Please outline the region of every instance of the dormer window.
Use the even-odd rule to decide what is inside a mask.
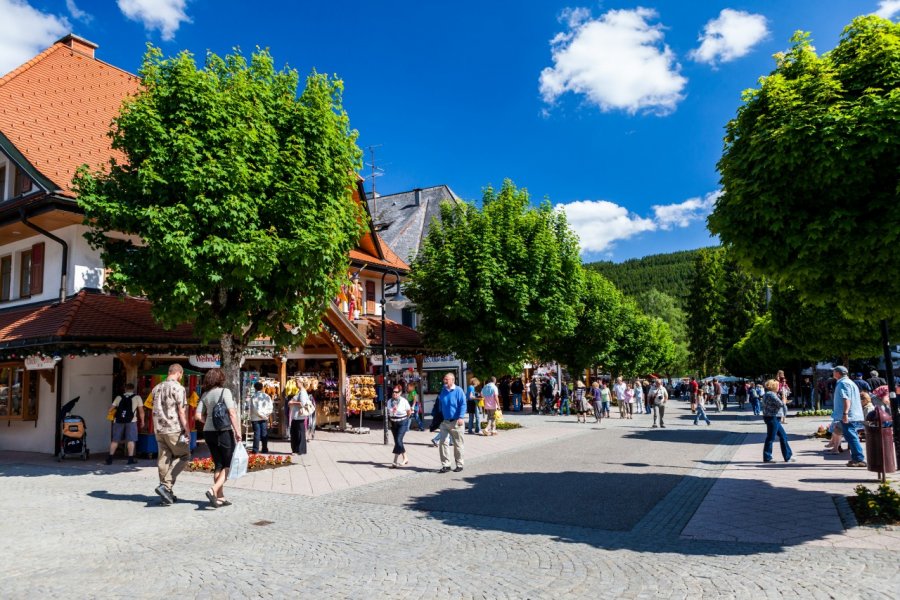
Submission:
[[[7,186],[7,166],[4,162],[0,162],[0,201],[5,200],[7,196],[6,190]],[[2,157],[0,157],[0,161],[2,161]]]

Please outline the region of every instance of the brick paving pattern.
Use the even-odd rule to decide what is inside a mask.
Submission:
[[[682,407],[665,432],[649,431],[649,419],[606,422],[597,429],[551,417],[523,417],[527,429],[488,439],[471,439],[465,473],[441,476],[424,470],[436,465],[436,450],[422,446],[410,452],[418,471],[379,468],[390,460],[389,450],[374,444],[327,441],[324,436],[310,444],[309,465],[341,464],[341,474],[309,475],[324,466],[289,466],[289,483],[279,471],[225,489],[235,505],[210,511],[203,496],[209,477],[183,475],[176,486],[179,503],[161,508],[152,492],[156,469],[146,460],[137,469],[73,463],[56,464],[43,457],[0,455],[0,508],[4,515],[0,578],[2,598],[66,597],[129,598],[191,597],[432,598],[897,598],[900,587],[896,558],[900,543],[854,546],[846,538],[894,537],[893,531],[861,527],[834,532],[833,514],[823,509],[834,495],[848,494],[857,481],[872,481],[871,474],[843,469],[813,453],[821,443],[799,439],[813,427],[810,420],[790,419],[787,428],[799,460],[778,470],[758,467],[760,422],[744,416],[711,414],[713,427],[694,428]],[[540,512],[522,512],[513,497],[489,514],[413,509],[436,492],[462,495],[468,485],[486,498],[504,493],[491,485],[519,475],[529,463],[541,478],[554,475],[548,464],[554,461],[579,502],[602,498],[597,508],[608,522],[628,497],[616,498],[615,490],[579,489],[579,481],[604,475],[632,490],[642,485],[655,501],[627,531],[583,526],[581,516],[549,523]],[[750,538],[769,519],[774,507],[795,521],[799,535]],[[558,454],[579,446],[592,461]],[[721,535],[743,522],[746,533]],[[539,499],[542,491],[521,488],[520,493]],[[738,495],[762,489],[756,496]]]

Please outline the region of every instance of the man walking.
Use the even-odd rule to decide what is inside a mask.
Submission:
[[[254,393],[250,401],[250,420],[252,424],[253,432],[253,441],[252,452],[255,454],[259,452],[261,443],[263,453],[268,453],[268,419],[273,411],[273,401],[271,397],[263,391],[263,386],[262,382],[258,381],[254,383]]]
[[[714,378],[712,383],[713,393],[713,399],[716,406],[717,412],[721,412],[723,409],[722,395],[723,391],[722,385],[717,378]]]
[[[158,468],[160,485],[154,491],[161,497],[163,505],[168,506],[176,501],[172,488],[178,476],[190,459],[189,430],[186,412],[186,397],[184,387],[179,383],[183,374],[183,368],[176,363],[169,366],[167,379],[152,389],[154,430],[158,447]]]
[[[112,405],[114,416],[109,454],[106,460],[106,465],[111,465],[119,442],[123,440],[126,442],[127,456],[127,463],[131,465],[136,463],[134,456],[136,443],[138,439],[138,428],[143,427],[144,417],[144,411],[141,399],[134,391],[134,383],[126,383],[125,388],[125,393],[115,399]]]
[[[522,398],[524,390],[524,385],[520,376],[513,378],[510,384],[510,390],[512,398],[512,410],[519,413],[522,409]]]
[[[651,401],[653,405],[653,428],[657,428],[657,418],[659,419],[659,428],[665,428],[664,419],[665,408],[668,398],[668,393],[658,378],[654,378],[652,384],[649,394],[648,401]]]
[[[454,451],[454,459],[457,465],[453,472],[462,472],[464,464],[464,442],[462,432],[466,410],[466,397],[462,389],[455,385],[455,374],[447,373],[443,379],[444,385],[441,390],[437,401],[444,419],[440,424],[439,453],[442,466],[438,473],[445,473],[451,470],[447,446],[447,440],[448,436],[452,439]]]
[[[851,455],[851,460],[846,465],[852,467],[866,467],[865,456],[856,430],[861,428],[864,417],[863,414],[859,388],[848,376],[848,369],[843,366],[836,366],[833,372],[833,376],[836,382],[833,399],[833,409],[832,420],[841,420],[843,433],[847,441]]]
[[[623,379],[620,375],[617,379],[613,387],[613,392],[615,396],[619,410],[619,418],[622,419],[626,418],[625,393],[627,389],[627,385],[624,383]]]

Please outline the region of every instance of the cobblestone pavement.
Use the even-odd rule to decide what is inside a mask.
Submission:
[[[759,423],[738,414],[712,415],[714,425],[694,428],[679,405],[665,431],[651,430],[647,418],[584,426],[551,417],[523,417],[529,428],[555,428],[567,432],[527,446],[486,454],[468,461],[464,473],[444,475],[421,471],[313,497],[248,489],[228,489],[234,506],[211,511],[202,500],[205,482],[185,476],[175,487],[180,500],[172,507],[158,507],[151,470],[86,470],[68,465],[0,463],[0,510],[3,514],[0,585],[2,598],[67,597],[83,598],[238,597],[385,598],[782,598],[897,598],[900,592],[896,550],[685,538],[682,532],[722,477],[749,434],[759,432]],[[804,520],[804,506],[760,506],[759,511],[787,511]],[[735,507],[719,502],[719,522],[727,525]],[[787,429],[796,435],[808,425],[793,419]]]

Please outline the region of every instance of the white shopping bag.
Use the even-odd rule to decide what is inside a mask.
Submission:
[[[228,479],[236,479],[246,475],[248,468],[248,462],[249,458],[246,449],[242,443],[238,443],[234,451],[230,466],[230,469]]]

